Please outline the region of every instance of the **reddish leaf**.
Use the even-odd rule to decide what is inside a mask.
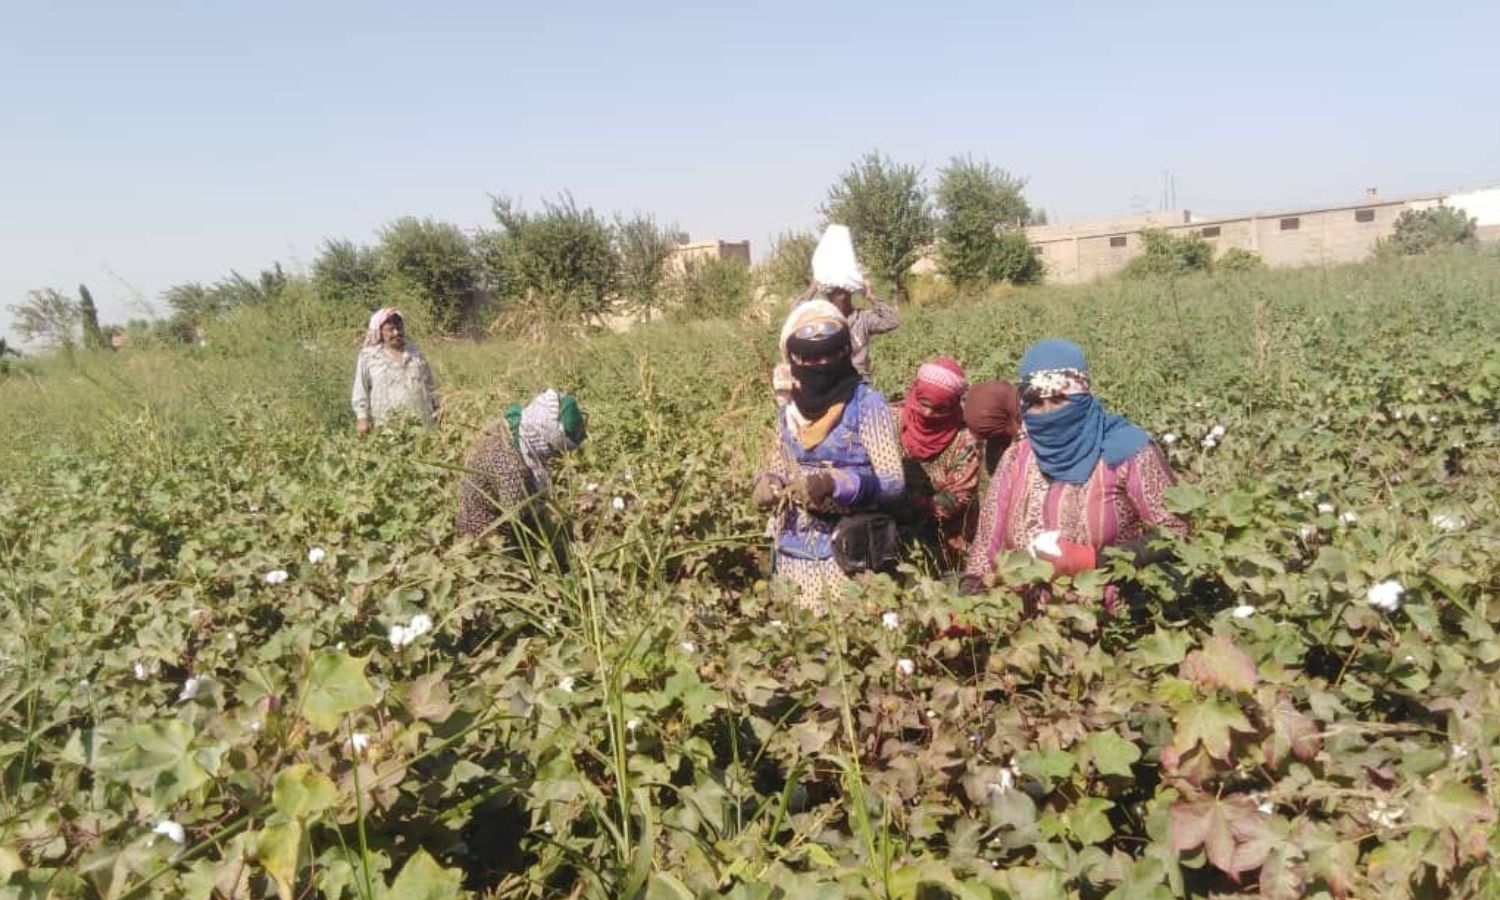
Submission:
[[[1229,637],[1217,635],[1210,639],[1202,650],[1196,650],[1189,654],[1180,667],[1180,677],[1207,687],[1221,687],[1234,691],[1253,691],[1258,679],[1256,665],[1249,655],[1237,647]]]
[[[1207,797],[1193,801],[1179,801],[1172,806],[1170,840],[1172,847],[1179,853],[1202,845],[1210,862],[1238,883],[1242,873],[1259,868],[1280,839],[1269,827],[1269,819],[1257,810],[1253,801],[1241,794],[1226,798]]]
[[[1313,719],[1295,708],[1285,697],[1277,699],[1270,711],[1272,734],[1264,744],[1265,760],[1270,767],[1279,766],[1289,753],[1301,761],[1307,761],[1315,757],[1321,746],[1317,725]]]

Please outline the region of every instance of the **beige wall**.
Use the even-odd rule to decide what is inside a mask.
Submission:
[[[676,245],[667,264],[669,273],[682,274],[689,260],[726,259],[739,259],[748,266],[752,263],[749,240],[736,242],[717,240]]]

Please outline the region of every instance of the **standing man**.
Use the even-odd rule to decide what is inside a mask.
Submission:
[[[867,308],[855,308],[853,304],[853,292],[843,287],[831,286],[825,287],[814,282],[798,303],[810,300],[821,291],[827,299],[845,315],[849,325],[851,348],[851,357],[855,370],[868,382],[870,375],[869,342],[872,335],[891,332],[899,328],[899,315],[895,306],[876,297],[866,280],[862,292],[869,304]]]
[[[353,383],[352,404],[357,421],[356,432],[363,435],[374,426],[402,417],[413,418],[425,427],[435,423],[439,409],[435,381],[429,364],[418,348],[406,339],[403,316],[396,308],[383,308],[372,314],[363,346],[359,354]]]

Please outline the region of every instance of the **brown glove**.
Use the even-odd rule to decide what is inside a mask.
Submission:
[[[755,479],[752,490],[752,500],[758,508],[768,508],[776,505],[783,493],[783,480],[778,476],[767,472]]]
[[[826,473],[820,472],[799,476],[791,481],[785,488],[786,496],[796,503],[807,508],[816,509],[825,506],[833,494],[834,484],[832,476]]]

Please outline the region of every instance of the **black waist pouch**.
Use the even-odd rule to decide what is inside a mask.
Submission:
[[[883,512],[850,513],[840,518],[831,535],[831,542],[835,561],[846,575],[855,575],[865,572],[889,571],[896,562],[899,546],[899,536],[895,519]]]

